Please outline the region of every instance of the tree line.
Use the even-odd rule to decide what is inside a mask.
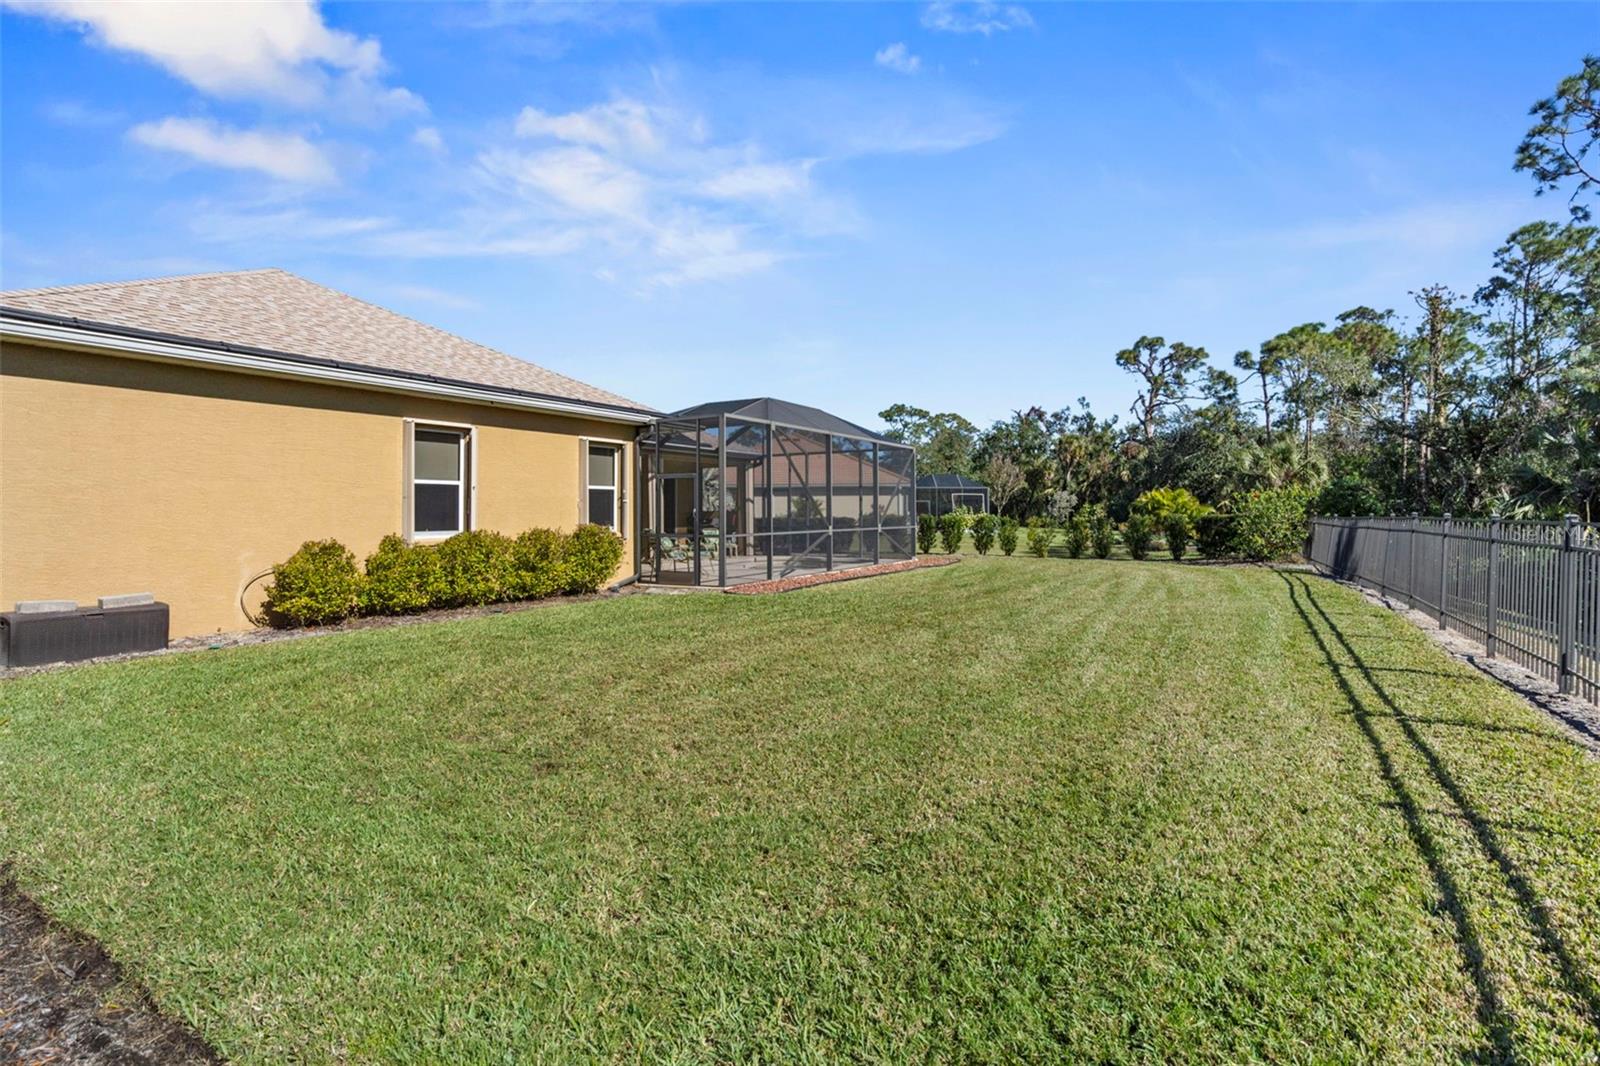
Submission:
[[[1600,522],[1600,232],[1592,223],[1592,204],[1600,189],[1600,57],[1586,56],[1579,70],[1531,108],[1533,124],[1517,149],[1512,167],[1533,177],[1536,195],[1567,194],[1565,222],[1536,221],[1516,229],[1493,254],[1486,280],[1470,293],[1428,283],[1411,292],[1399,309],[1356,306],[1326,321],[1296,324],[1219,367],[1204,348],[1158,336],[1141,336],[1113,358],[1139,385],[1128,419],[1099,416],[1084,399],[1056,411],[1033,405],[982,430],[960,415],[897,404],[880,413],[891,437],[917,446],[919,473],[961,473],[988,483],[996,510],[1021,520],[1038,516],[1059,526],[1087,503],[1123,518],[1139,495],[1158,487],[1184,488],[1223,511],[1251,491],[1297,487],[1326,514],[1408,513],[1553,517],[1570,511]]]

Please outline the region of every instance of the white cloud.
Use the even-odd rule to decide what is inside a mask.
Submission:
[[[994,0],[978,0],[972,3],[963,3],[956,0],[935,0],[924,9],[921,18],[922,25],[930,30],[963,34],[978,33],[986,36],[1015,29],[1032,27],[1034,22],[1029,12],[1018,4],[1000,4]]]
[[[436,127],[426,126],[415,130],[411,138],[412,143],[429,151],[438,154],[444,153],[446,149],[442,136]]]
[[[177,152],[204,163],[232,169],[256,170],[287,181],[303,183],[328,183],[336,180],[337,175],[331,163],[316,146],[297,134],[235,129],[206,120],[170,117],[159,121],[142,123],[129,130],[129,139],[148,147]]]
[[[660,148],[660,135],[650,108],[634,99],[619,99],[562,115],[553,115],[531,106],[524,107],[517,118],[515,129],[518,136],[529,138],[546,138],[603,149],[612,152],[652,152]]]
[[[178,0],[58,0],[46,3],[35,0],[3,0],[14,10],[78,24],[101,46],[142,56],[206,93],[222,97],[265,98],[300,107],[332,106],[350,117],[367,118],[422,109],[421,100],[407,90],[382,84],[384,66],[379,41],[330,28],[312,0],[283,0],[271,3],[195,3]]]
[[[506,151],[492,151],[480,156],[480,163],[489,174],[510,180],[526,192],[544,197],[575,212],[612,216],[639,216],[643,210],[648,189],[647,180],[636,171],[590,148],[567,146],[525,154]]]
[[[874,60],[877,65],[896,72],[909,75],[917,73],[921,67],[921,58],[909,52],[908,47],[902,42],[894,42],[877,51],[874,56]]]
[[[776,199],[805,193],[810,188],[810,171],[814,161],[807,160],[794,163],[777,164],[759,163],[735,166],[716,174],[702,183],[700,189],[706,196],[728,200],[753,200]]]
[[[729,278],[769,268],[785,256],[772,245],[783,215],[810,200],[812,159],[770,159],[753,142],[715,142],[701,116],[684,108],[623,96],[563,114],[528,106],[519,113],[514,128],[519,139],[543,142],[529,149],[509,145],[484,152],[477,159],[481,175],[518,196],[526,208],[525,228],[567,227],[581,233],[584,246],[604,250],[613,261],[600,268],[616,279],[623,264],[635,264],[627,273],[647,287]]]
[[[590,276],[638,291],[747,276],[804,254],[807,242],[857,231],[862,223],[849,200],[828,194],[818,180],[822,164],[864,155],[955,150],[999,134],[1004,122],[946,93],[916,92],[929,87],[868,76],[830,92],[786,83],[773,107],[746,92],[749,117],[738,135],[717,135],[701,112],[670,93],[669,77],[653,72],[654,95],[623,95],[567,111],[524,107],[504,137],[469,156],[443,157],[451,177],[411,191],[424,198],[402,213],[396,196],[384,199],[383,214],[324,215],[299,206],[286,212],[277,194],[245,210],[217,205],[184,213],[196,238],[227,244],[295,248],[311,242],[342,254],[409,259],[470,258],[570,258]],[[432,149],[434,126],[413,129],[411,142]],[[223,151],[207,142],[205,158],[217,160]]]

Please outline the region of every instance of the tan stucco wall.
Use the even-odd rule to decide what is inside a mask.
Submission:
[[[173,637],[248,628],[238,601],[248,582],[309,539],[337,538],[363,559],[385,534],[401,531],[404,418],[474,425],[477,453],[476,527],[514,534],[533,525],[569,530],[580,521],[580,437],[632,441],[628,425],[5,342],[0,348],[0,610],[22,599],[72,599],[91,606],[98,595],[148,591],[171,605]],[[633,573],[633,448],[624,455],[626,551],[618,579]],[[263,581],[248,592],[246,603],[255,608]]]

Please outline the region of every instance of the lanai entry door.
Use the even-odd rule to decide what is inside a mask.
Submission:
[[[723,551],[720,477],[714,440],[696,439],[708,436],[703,430],[666,424],[658,426],[662,447],[640,447],[646,506],[641,509],[641,575],[661,584],[717,584],[719,553]]]

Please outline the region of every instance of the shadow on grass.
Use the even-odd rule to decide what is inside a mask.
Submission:
[[[1518,1061],[1508,1014],[1485,960],[1482,943],[1454,876],[1444,863],[1439,843],[1423,819],[1424,810],[1401,776],[1389,750],[1375,728],[1374,720],[1389,719],[1396,723],[1410,747],[1425,761],[1429,775],[1457,810],[1449,815],[1458,818],[1468,827],[1483,855],[1500,873],[1539,944],[1556,965],[1565,991],[1571,996],[1585,1021],[1600,1031],[1600,996],[1592,976],[1585,972],[1558,931],[1536,889],[1505,849],[1491,820],[1476,808],[1417,726],[1426,720],[1409,715],[1385,688],[1319,602],[1306,576],[1282,574],[1294,607],[1324,657],[1378,763],[1381,775],[1392,794],[1413,842],[1427,866],[1452,923],[1463,963],[1478,992],[1477,1013],[1492,1043],[1485,1057],[1493,1061]],[[1347,673],[1353,669],[1384,707],[1379,711],[1368,706]],[[1328,639],[1336,642],[1353,666],[1340,661]]]

